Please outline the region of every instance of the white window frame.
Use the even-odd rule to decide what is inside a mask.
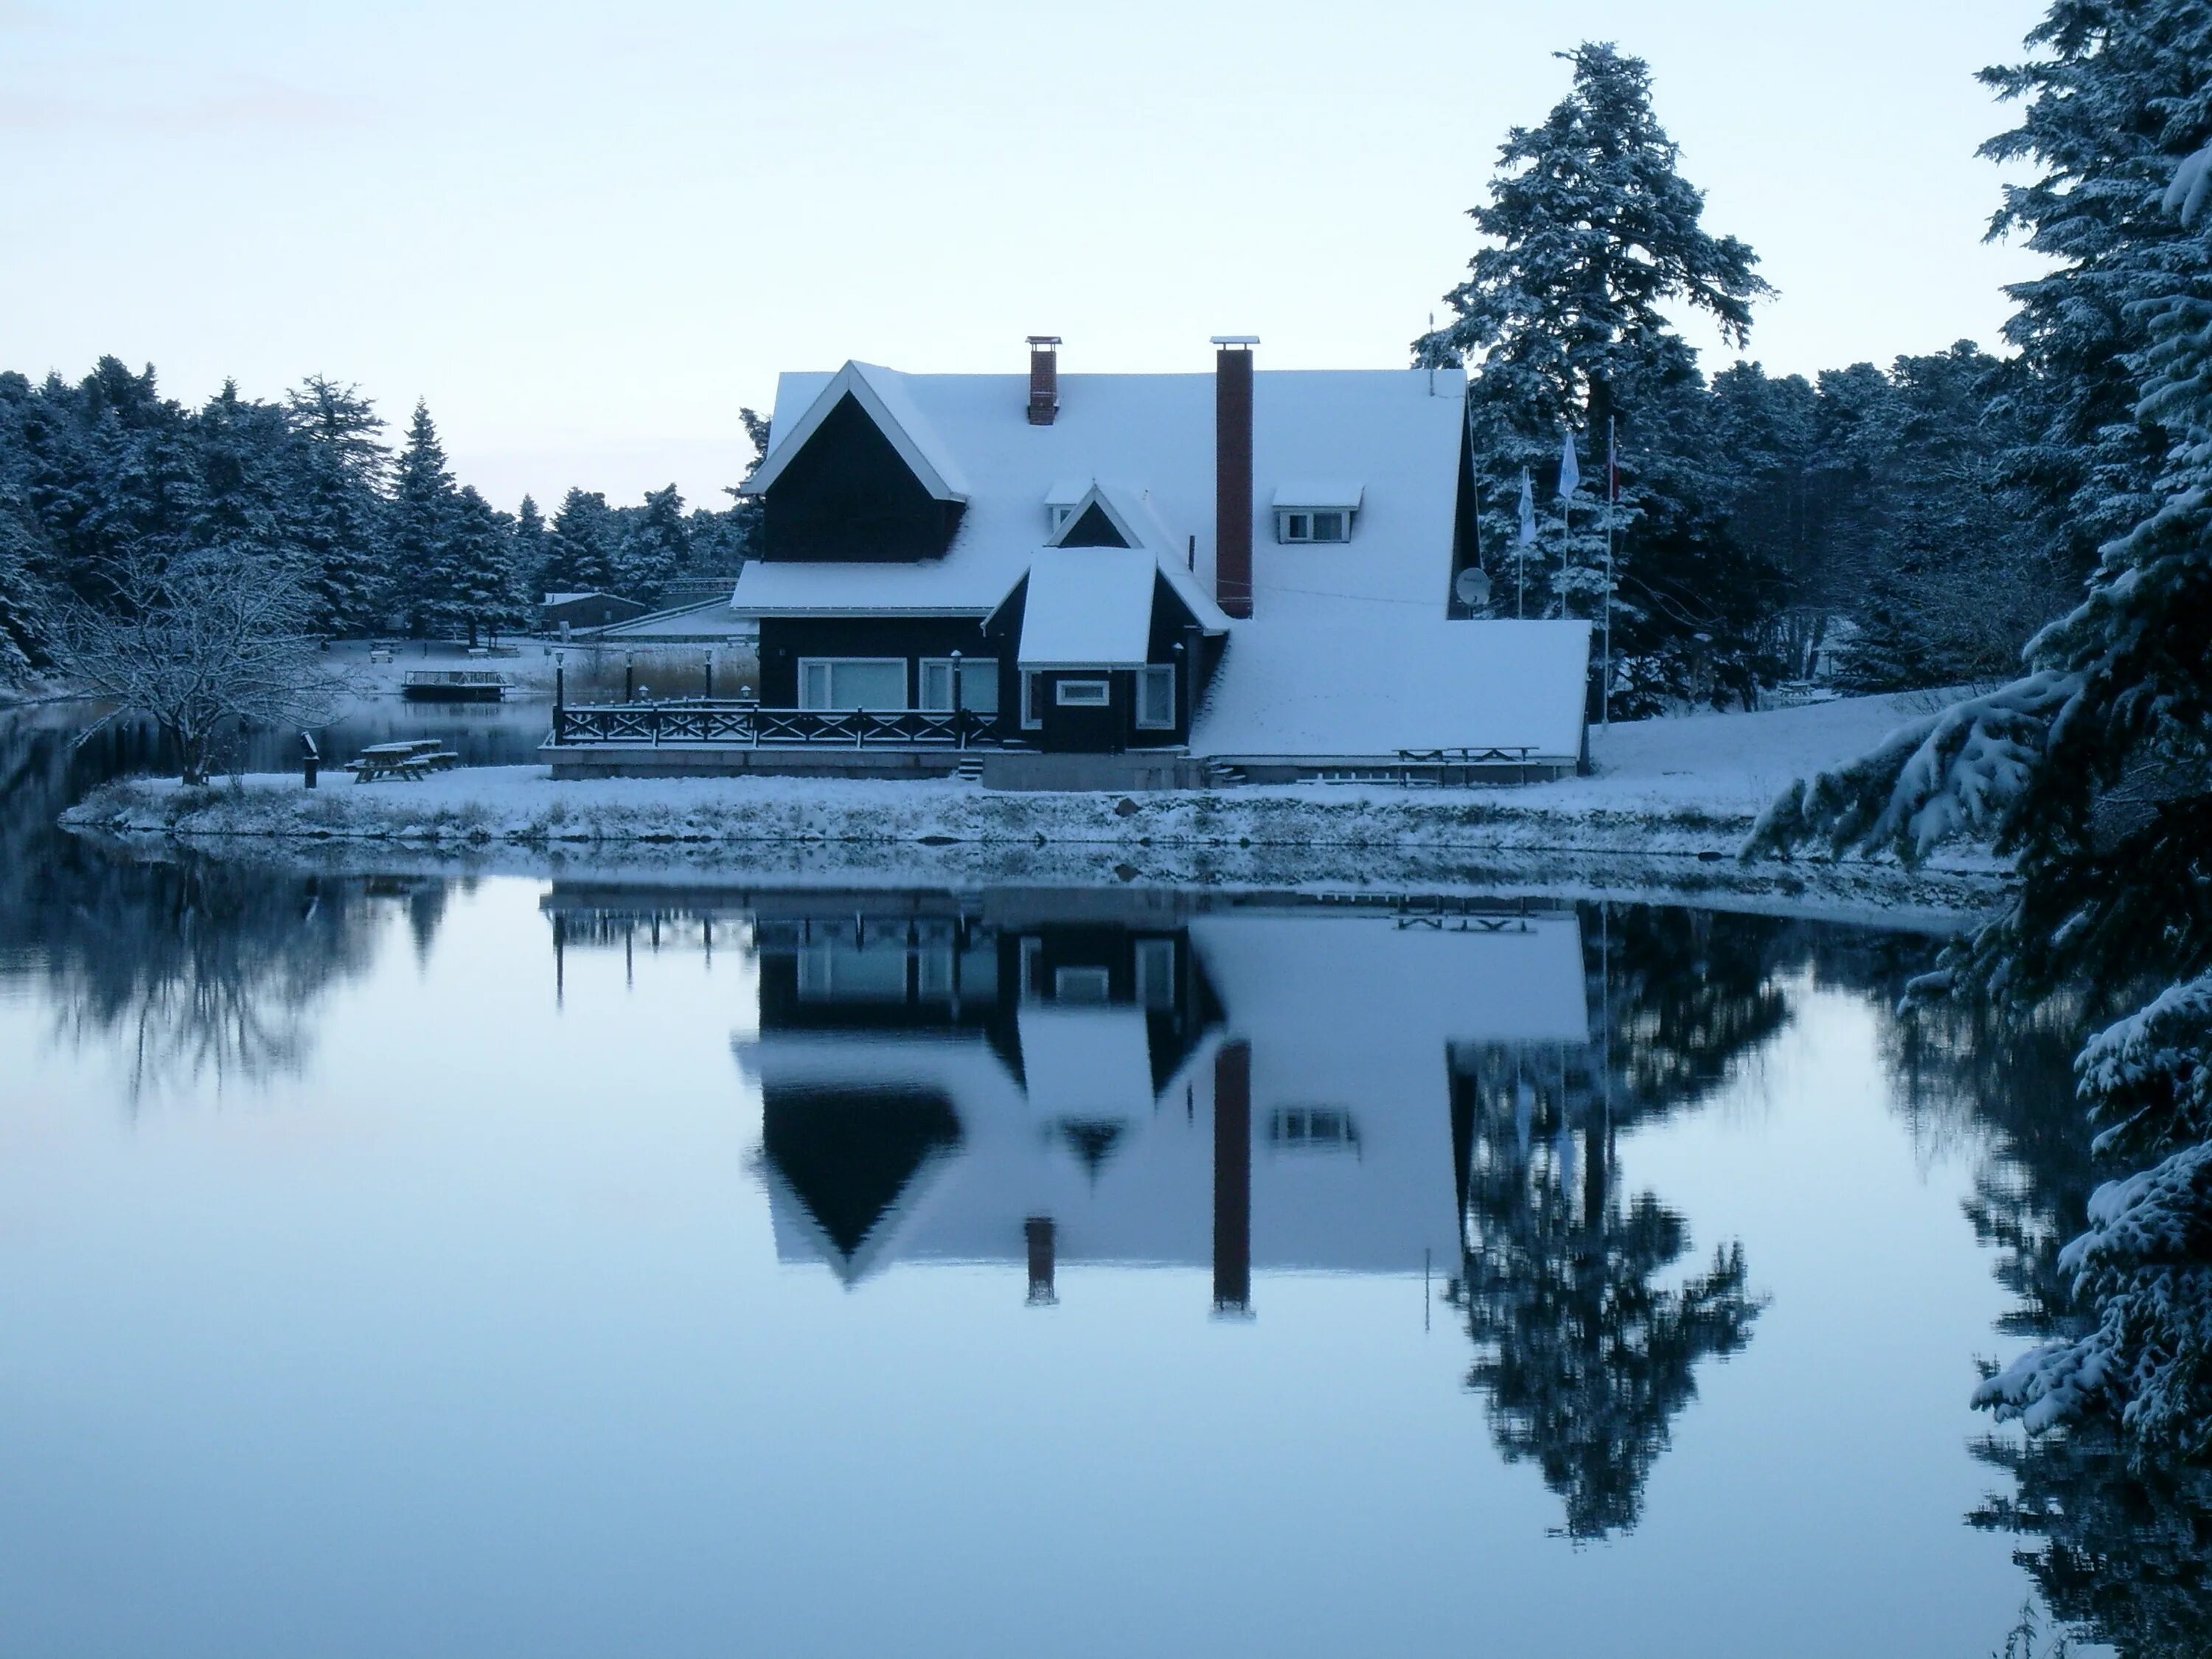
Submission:
[[[900,673],[902,688],[908,684],[908,659],[902,657],[800,657],[798,667],[799,705],[803,711],[842,712],[832,700],[817,703],[808,702],[808,682],[814,671],[821,670],[825,697],[834,697],[834,670],[836,665],[851,665],[896,667]],[[908,708],[911,692],[902,689],[896,708],[870,707],[872,712],[902,712]]]
[[[1112,703],[1112,688],[1110,677],[1060,679],[1054,684],[1054,698],[1055,707],[1086,708],[1109,708]]]
[[[1049,523],[1048,534],[1055,535],[1073,519],[1077,504],[1051,504],[1048,508]]]
[[[1040,684],[1038,671],[1021,670],[1020,674],[1020,726],[1026,731],[1042,729],[1043,721],[1038,701]]]
[[[1136,670],[1134,727],[1139,730],[1172,731],[1176,726],[1176,690],[1174,665],[1148,665]],[[1162,694],[1156,690],[1164,684],[1164,718],[1146,717],[1148,699]]]
[[[951,712],[957,705],[958,666],[951,658],[923,658],[918,664],[917,684],[918,688],[917,705],[924,712]],[[940,675],[943,681],[943,702],[933,700],[932,681]]]
[[[1291,544],[1339,544],[1349,542],[1352,538],[1356,509],[1333,507],[1324,507],[1277,508],[1276,513],[1277,538],[1279,543]],[[1332,537],[1316,535],[1317,520],[1325,515],[1338,520],[1341,533]]]

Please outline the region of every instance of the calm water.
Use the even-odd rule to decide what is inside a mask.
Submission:
[[[47,833],[50,811],[103,765],[20,720],[0,734],[0,1653],[13,1655],[903,1655],[1986,1654],[2044,1581],[2143,1653],[2184,1653],[2205,1628],[2204,1510],[2164,1487],[2120,1488],[2097,1443],[2022,1451],[1966,1409],[1976,1362],[2023,1342],[2091,1181],[2058,1033],[1993,1035],[1888,1012],[1934,940],[1783,920],[1614,904],[1364,902],[1143,891],[823,892],[520,879],[344,878],[125,860]]]

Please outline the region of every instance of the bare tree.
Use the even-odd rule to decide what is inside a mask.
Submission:
[[[114,570],[109,604],[97,607],[71,597],[55,601],[47,622],[57,668],[92,696],[113,703],[106,720],[135,714],[149,717],[176,747],[185,784],[206,782],[222,737],[246,724],[313,726],[331,720],[349,684],[325,665],[311,628],[313,599],[292,569],[267,555],[220,546],[166,559],[134,556]]]

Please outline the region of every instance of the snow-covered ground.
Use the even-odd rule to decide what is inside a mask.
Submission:
[[[482,854],[497,848],[594,858],[624,848],[692,848],[755,862],[769,847],[863,872],[903,866],[926,848],[941,861],[1000,866],[1013,849],[1031,863],[1048,848],[1093,878],[1316,882],[1371,878],[1442,880],[1486,866],[1694,862],[1697,884],[1799,890],[1808,882],[1856,905],[1879,887],[1904,902],[1955,908],[1958,891],[1984,890],[1999,872],[1984,857],[1963,853],[1915,876],[1880,864],[1735,866],[1734,854],[1759,809],[1795,775],[1848,759],[1929,704],[1917,697],[1857,699],[1756,714],[1718,714],[1625,725],[1592,734],[1595,775],[1536,787],[1449,790],[1304,785],[1129,795],[992,792],[964,782],[760,778],[551,780],[542,766],[461,769],[417,781],[357,785],[340,773],[308,793],[295,775],[262,775],[191,792],[167,780],[135,779],[108,786],[65,816],[71,827],[118,835],[378,843]]]

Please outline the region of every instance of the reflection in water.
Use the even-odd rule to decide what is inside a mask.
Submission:
[[[300,1069],[311,1046],[311,1011],[325,992],[369,967],[381,901],[407,901],[425,949],[447,888],[442,879],[402,883],[296,877],[200,859],[175,862],[125,857],[54,829],[54,818],[93,781],[150,763],[150,739],[143,731],[111,726],[80,750],[68,726],[16,714],[0,727],[0,975],[27,975],[46,982],[64,1040],[118,1054],[133,1100],[202,1081],[254,1081]]]
[[[2053,1262],[2096,1180],[2069,1071],[2065,1010],[2021,1026],[1970,1008],[1893,1012],[1925,942],[1778,919],[1630,906],[1398,904],[1150,892],[826,893],[659,890],[560,882],[545,896],[558,985],[568,951],[673,945],[750,955],[757,968],[759,1022],[734,1054],[763,1103],[757,1159],[775,1258],[857,1289],[903,1265],[969,1264],[1024,1333],[1099,1318],[1103,1265],[1182,1267],[1164,1293],[1239,1352],[1291,1325],[1291,1273],[1436,1275],[1440,1400],[1462,1378],[1477,1398],[1458,1417],[1542,1478],[1558,1532],[1596,1540],[1637,1526],[1647,1484],[1713,1362],[1747,1348],[1771,1370],[1792,1338],[1759,1319],[1762,1289],[1802,1298],[1761,1233],[1739,1249],[1727,1209],[1686,1195],[1686,1178],[1630,1179],[1642,1135],[1692,1115],[1790,1029],[1813,987],[1849,992],[1867,1010],[1901,1121],[1924,1161],[1973,1159],[1965,1220],[2015,1305],[2002,1344],[2063,1329],[2075,1317]],[[323,879],[239,866],[133,861],[51,830],[52,816],[92,781],[152,759],[128,731],[72,753],[66,727],[18,716],[0,728],[0,981],[35,982],[65,1037],[120,1054],[137,1089],[263,1079],[307,1067],[319,1013],[387,940],[408,978],[467,911],[465,886],[440,880]],[[1967,1518],[2007,1535],[2053,1612],[2126,1655],[2201,1655],[2212,1619],[2212,1499],[2204,1472],[2130,1468],[2100,1430],[2033,1443],[1990,1438],[1974,1453],[2004,1485]],[[1953,1358],[1962,1424],[1972,1353],[1997,1340],[1962,1328]],[[1942,1504],[1949,1528],[1979,1483]],[[1288,1381],[1327,1393],[1327,1368]],[[1717,1220],[1692,1240],[1682,1212]]]
[[[1210,1270],[1213,1316],[1255,1315],[1254,1271],[1442,1272],[1478,1353],[1468,1375],[1508,1458],[1532,1458],[1566,1506],[1566,1533],[1589,1539],[1634,1525],[1644,1480],[1694,1389],[1696,1364],[1742,1348],[1757,1310],[1741,1248],[1727,1246],[1679,1286],[1659,1282],[1689,1248],[1686,1224],[1650,1193],[1624,1199],[1612,1182],[1614,1133],[1710,1093],[1734,1059],[1779,1029],[1786,1011],[1759,951],[1687,913],[1643,913],[1626,929],[1616,975],[1611,910],[1552,906],[1205,903],[1184,895],[750,895],[625,912],[635,896],[562,884],[546,900],[556,948],[750,932],[759,963],[760,1030],[737,1054],[763,1095],[762,1164],[781,1258],[823,1263],[849,1285],[898,1262],[1018,1262],[1028,1302],[1054,1304],[1073,1293],[1059,1274],[1071,1263],[1181,1264]]]

